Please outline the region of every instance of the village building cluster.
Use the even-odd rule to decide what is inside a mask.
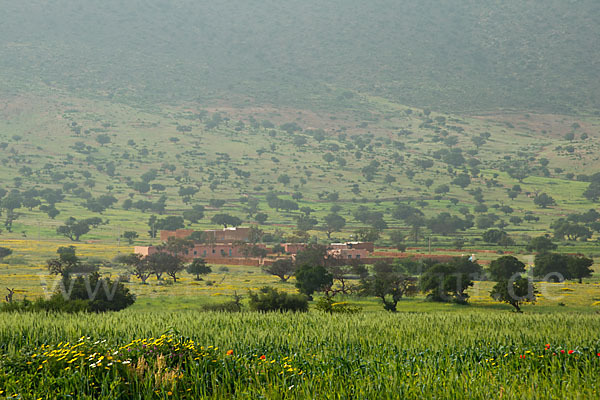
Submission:
[[[219,230],[206,230],[202,232],[202,243],[195,242],[193,246],[186,250],[182,256],[187,262],[197,258],[216,260],[222,260],[249,257],[247,250],[250,239],[250,228],[238,227]],[[368,258],[374,250],[374,244],[370,242],[347,242],[343,243],[331,243],[327,248],[328,256],[336,259],[357,260]],[[308,246],[306,243],[283,243],[284,254],[276,253],[264,244],[259,243],[251,245],[256,248],[263,249],[266,254],[282,257],[293,257]],[[164,230],[160,232],[160,241],[167,242],[170,238],[185,239],[191,238],[195,231],[187,229],[180,229],[172,231]],[[134,252],[143,256],[147,256],[166,250],[161,246],[135,246]]]

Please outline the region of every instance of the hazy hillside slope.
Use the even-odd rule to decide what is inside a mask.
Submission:
[[[476,0],[443,1],[373,0],[368,2],[353,0],[228,1],[216,2],[184,0],[115,1],[66,0],[14,2],[0,1],[0,87],[3,91],[30,90],[42,84],[105,96],[119,101],[152,102],[222,99],[229,95],[254,98],[260,103],[285,104],[333,109],[339,104],[338,99],[351,97],[354,91],[381,96],[402,104],[453,111],[505,108],[538,109],[556,112],[588,111],[600,105],[600,83],[596,77],[600,64],[600,30],[595,20],[600,13],[600,4],[595,0],[543,0],[523,1]]]

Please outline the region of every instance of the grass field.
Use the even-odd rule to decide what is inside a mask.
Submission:
[[[600,343],[597,335],[600,325],[598,316],[573,313],[530,315],[499,314],[472,310],[453,312],[376,313],[334,316],[312,312],[305,315],[283,314],[225,314],[182,312],[160,312],[142,313],[131,310],[111,315],[72,315],[41,319],[36,315],[6,315],[0,322],[1,355],[0,395],[33,398],[75,397],[80,398],[129,398],[133,395],[145,398],[403,398],[540,398],[588,398],[597,398]]]
[[[291,292],[296,290],[292,281],[282,284],[279,279],[263,272],[260,267],[226,265],[212,265],[212,273],[204,277],[204,281],[196,281],[192,275],[182,272],[176,285],[166,285],[161,281],[151,278],[148,285],[142,285],[134,276],[126,285],[139,297],[133,308],[142,311],[149,311],[166,307],[171,310],[190,309],[200,310],[204,304],[224,302],[235,293],[245,295],[248,290],[255,290],[263,286],[268,285]],[[70,245],[68,242],[18,240],[3,242],[15,251],[7,260],[11,263],[0,264],[0,285],[17,289],[14,300],[31,299],[50,294],[58,278],[49,274],[45,260],[55,256],[57,245]],[[534,312],[568,311],[589,312],[600,311],[600,270],[596,263],[594,276],[584,279],[583,285],[574,282],[554,283],[538,282],[541,295],[536,305],[524,306]],[[75,244],[77,253],[83,257],[99,258],[111,260],[120,252],[130,251],[128,246],[119,247],[114,244],[101,242]],[[510,306],[503,306],[493,301],[488,294],[494,282],[476,282],[474,287],[469,290],[472,306],[509,310]],[[448,305],[435,306],[421,298],[407,300],[399,306],[402,311],[421,311],[446,309]],[[380,309],[380,304],[372,299],[352,298],[351,301],[360,303],[366,310],[374,311]],[[473,250],[477,258],[484,266],[501,255]],[[103,268],[100,272],[117,277],[128,272],[125,268],[116,265],[112,268]],[[515,254],[527,265],[532,266],[534,256],[530,254]],[[440,249],[431,254],[473,254],[468,248],[461,253]],[[409,254],[427,254],[427,248],[415,250],[409,250]],[[558,303],[564,303],[567,307],[558,307]],[[570,247],[565,251],[573,251]]]

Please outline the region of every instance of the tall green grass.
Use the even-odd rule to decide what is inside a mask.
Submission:
[[[462,313],[374,313],[354,315],[330,315],[313,312],[305,314],[233,314],[182,312],[170,313],[143,313],[125,312],[103,315],[75,315],[5,314],[0,322],[0,367],[0,389],[8,393],[50,398],[50,387],[66,395],[70,391],[81,397],[107,398],[132,395],[123,385],[118,371],[107,372],[93,389],[85,376],[95,376],[84,364],[79,373],[64,376],[65,386],[49,378],[27,381],[27,376],[11,376],[10,372],[15,359],[23,360],[42,344],[53,346],[60,342],[74,342],[86,335],[89,343],[104,339],[108,348],[117,348],[137,338],[155,338],[168,331],[175,335],[193,339],[198,346],[216,346],[215,365],[195,362],[191,359],[183,363],[184,376],[175,385],[161,386],[145,378],[134,382],[146,388],[137,394],[142,398],[194,397],[236,398],[431,398],[596,398],[600,374],[600,318],[596,315],[538,315],[488,314],[466,311]],[[289,362],[303,372],[300,378],[266,372],[264,376],[259,374],[258,359],[261,355],[279,365]],[[227,350],[233,350],[233,358],[227,358]]]

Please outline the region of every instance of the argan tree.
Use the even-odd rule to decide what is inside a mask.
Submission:
[[[276,276],[283,282],[287,282],[294,274],[296,267],[291,259],[278,259],[273,264],[264,266],[263,271],[268,274]]]
[[[296,282],[296,286],[300,292],[306,295],[311,299],[314,292],[323,290],[329,287],[333,284],[333,276],[323,266],[317,265],[313,266],[306,264],[299,267],[295,272]]]
[[[189,264],[186,270],[189,274],[196,276],[195,280],[199,281],[202,280],[199,275],[206,275],[212,272],[211,267],[207,265],[205,260],[201,258],[196,258]]]
[[[513,306],[518,313],[522,312],[520,307],[524,303],[535,302],[537,292],[532,281],[527,278],[519,277],[512,280],[504,279],[500,281],[495,285],[490,293],[491,297],[498,301],[507,303]]]
[[[370,295],[377,297],[382,301],[385,310],[396,312],[397,308],[397,304],[403,297],[415,295],[418,291],[418,279],[408,275],[401,264],[393,264],[383,261],[375,264],[373,268],[374,275],[364,278],[362,284],[364,293]]]

